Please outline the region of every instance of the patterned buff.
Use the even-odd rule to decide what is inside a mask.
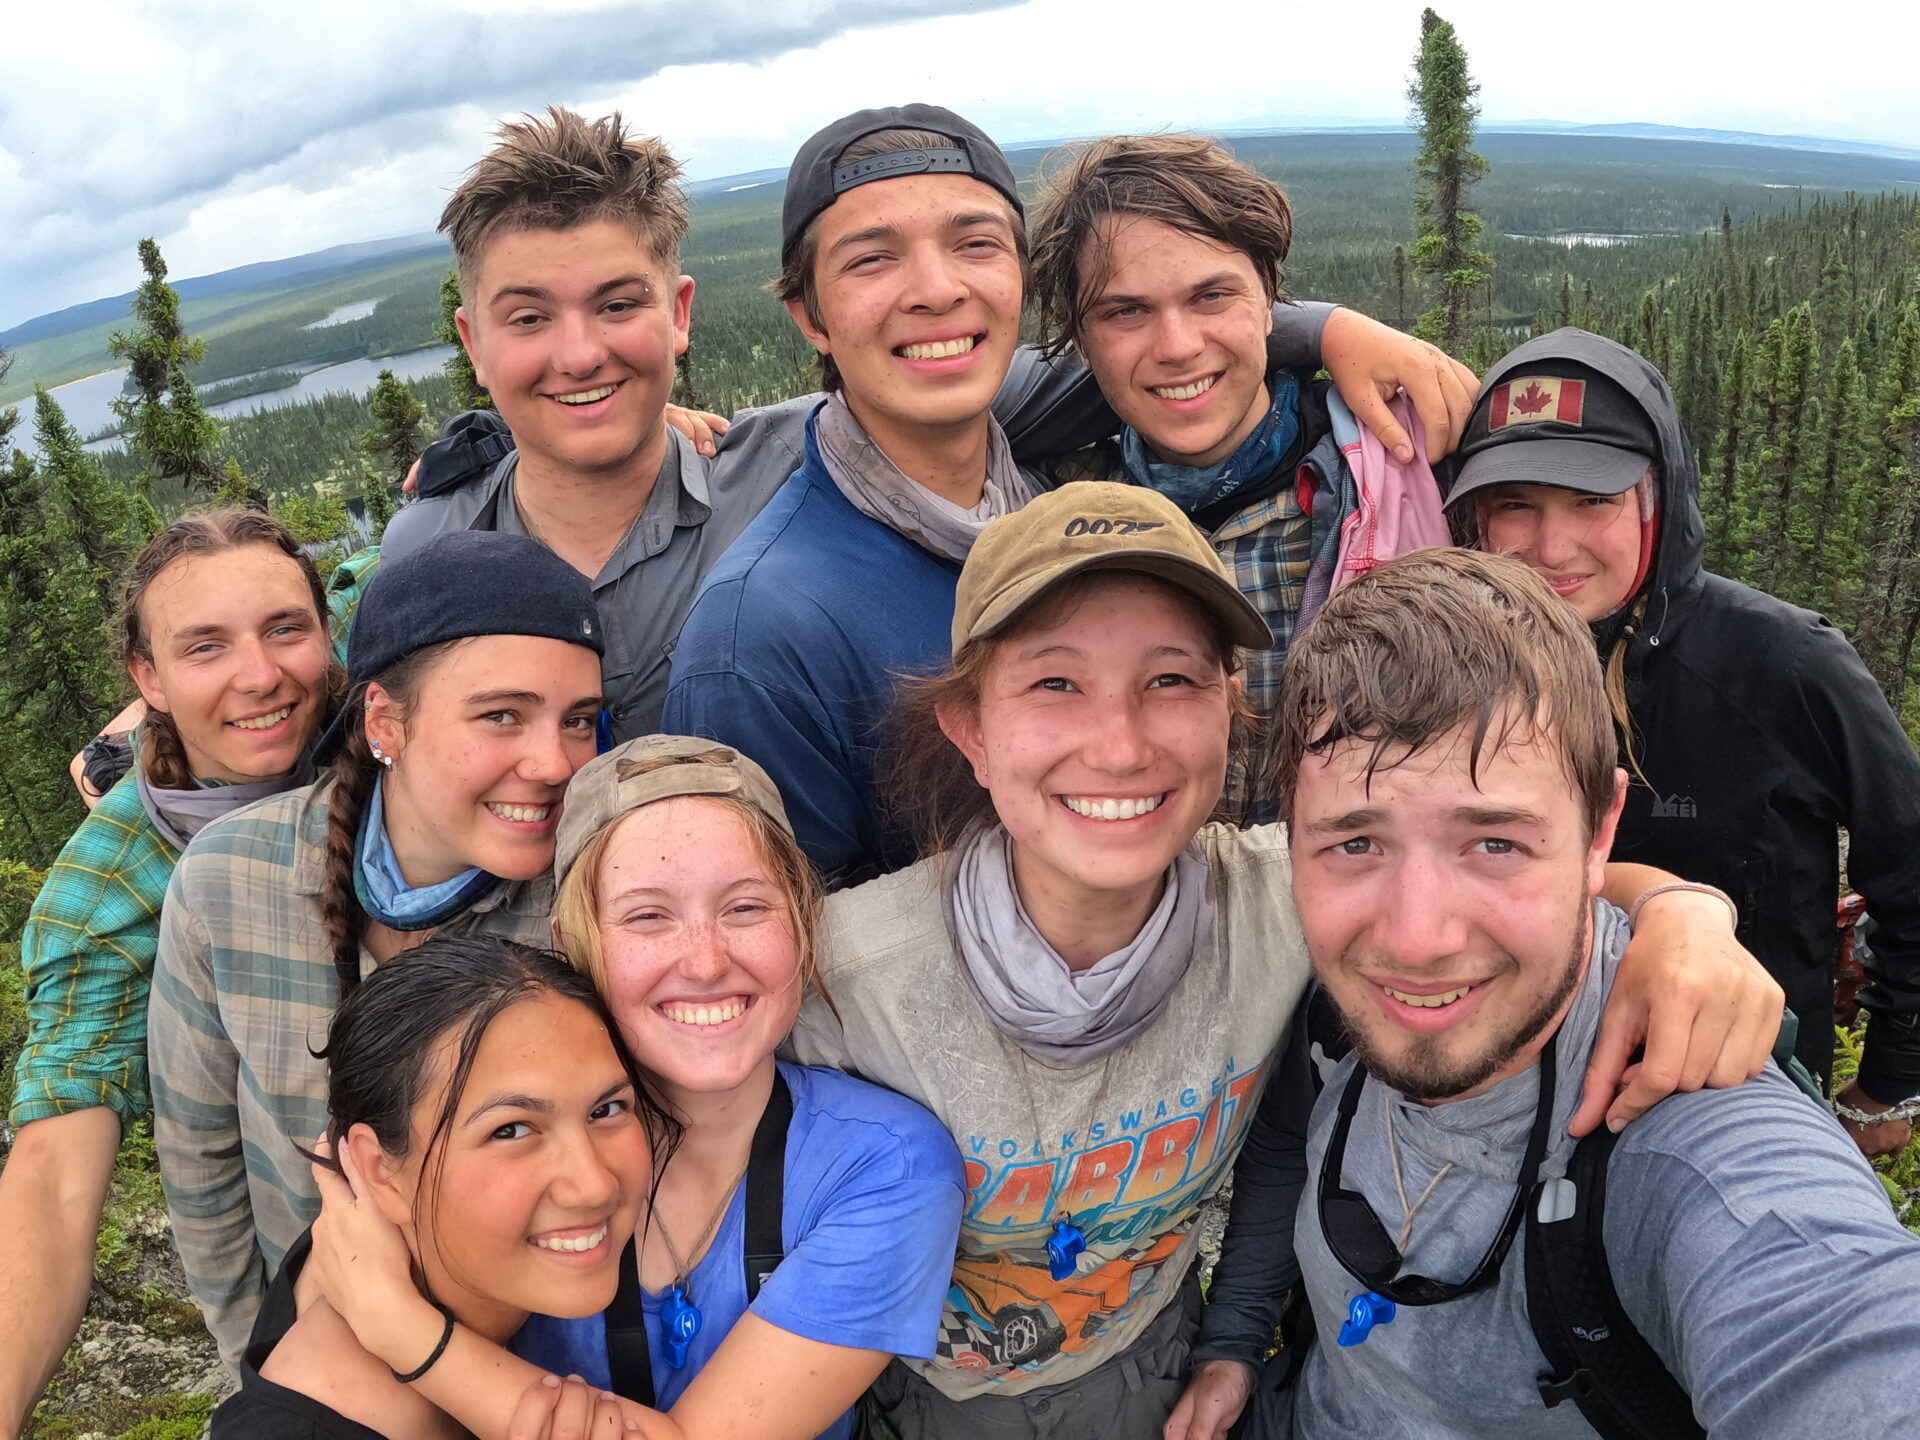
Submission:
[[[369,917],[392,930],[407,932],[430,929],[465,911],[501,883],[498,877],[473,867],[441,883],[424,887],[410,887],[405,880],[389,840],[383,818],[383,779],[377,780],[363,816],[356,849],[355,892],[360,905]]]
[[[990,422],[986,485],[979,505],[963,510],[907,476],[864,432],[841,394],[836,391],[817,412],[813,423],[822,461],[841,493],[857,510],[911,540],[933,554],[963,563],[974,541],[989,522],[1020,508],[1033,498],[1033,490],[1014,461],[1000,425]]]
[[[1166,496],[1191,516],[1264,484],[1295,442],[1300,428],[1298,380],[1290,372],[1280,371],[1272,384],[1272,404],[1266,417],[1228,457],[1209,466],[1193,467],[1154,461],[1139,433],[1130,427],[1123,429],[1121,443],[1123,460],[1131,479]]]
[[[1162,897],[1133,941],[1084,970],[1073,972],[1032,922],[1018,897],[1012,870],[1012,840],[1002,826],[985,827],[953,855],[948,902],[951,927],[969,980],[994,1025],[1038,1057],[1060,1063],[1087,1063],[1119,1048],[1158,1019],[1212,925],[1214,911],[1206,864],[1191,850],[1182,852],[1169,868]]]

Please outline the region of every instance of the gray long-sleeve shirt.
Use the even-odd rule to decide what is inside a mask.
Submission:
[[[1625,1131],[1610,1160],[1605,1235],[1611,1273],[1627,1313],[1691,1395],[1698,1418],[1715,1437],[1861,1437],[1887,1435],[1911,1411],[1913,1375],[1920,1360],[1920,1242],[1897,1222],[1878,1182],[1845,1135],[1772,1067],[1745,1087],[1671,1097]],[[1332,1344],[1332,1332],[1360,1287],[1323,1241],[1314,1195],[1342,1088],[1356,1061],[1349,1057],[1331,1077],[1311,1120],[1304,1185],[1295,1177],[1294,1253],[1322,1333],[1290,1395],[1264,1397],[1256,1440],[1470,1436],[1477,1440],[1592,1435],[1573,1405],[1546,1409],[1535,1386],[1545,1367],[1526,1312],[1523,1246],[1515,1244],[1494,1287],[1440,1306],[1399,1308],[1397,1318],[1351,1349]],[[1392,1108],[1406,1195],[1418,1197],[1447,1162],[1454,1164],[1417,1214],[1405,1256],[1408,1271],[1448,1280],[1464,1277],[1486,1249],[1513,1194],[1539,1089],[1536,1068],[1473,1099],[1426,1107],[1369,1082],[1351,1128],[1342,1184],[1364,1193],[1391,1234],[1403,1217],[1387,1146],[1386,1107]],[[1543,1176],[1562,1175],[1575,1143],[1565,1134],[1628,929],[1617,911],[1597,903],[1594,960],[1560,1036],[1553,1134]],[[1248,1300],[1273,1293],[1247,1281],[1253,1262],[1231,1227],[1221,1268],[1236,1279],[1195,1354],[1228,1355],[1271,1319]],[[1258,1265],[1283,1288],[1291,1259],[1268,1236]],[[1244,1163],[1259,1163],[1258,1126]]]

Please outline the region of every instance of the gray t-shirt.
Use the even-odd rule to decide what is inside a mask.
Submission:
[[[1146,1031],[1100,1061],[1059,1065],[1031,1055],[987,1017],[949,937],[937,858],[829,898],[819,968],[838,1015],[816,995],[805,1002],[791,1043],[800,1061],[845,1069],[916,1099],[941,1119],[960,1146],[969,1194],[935,1358],[908,1363],[947,1396],[1013,1395],[1074,1380],[1127,1348],[1175,1296],[1197,1253],[1199,1208],[1226,1180],[1309,975],[1309,964],[1289,892],[1290,858],[1283,831],[1209,825],[1196,839],[1214,887],[1215,919],[1161,1014]],[[1070,1215],[1089,1240],[1070,1277],[1053,1281],[1044,1246],[1060,1215]]]
[[[672,648],[706,572],[792,471],[785,458],[735,450],[736,461],[706,461],[685,437],[670,429],[667,452],[646,505],[592,583],[606,641],[602,678],[616,743],[657,730],[664,703]],[[503,459],[484,479],[404,506],[389,524],[381,545],[383,563],[415,549],[439,534],[469,529],[528,534],[513,496],[518,453]]]
[[[1625,1130],[1610,1161],[1604,1234],[1612,1277],[1628,1314],[1692,1397],[1697,1417],[1717,1440],[1866,1437],[1902,1433],[1920,1360],[1920,1241],[1898,1223],[1876,1178],[1841,1129],[1770,1065],[1759,1079],[1733,1090],[1706,1090],[1667,1099]],[[1316,1440],[1457,1437],[1527,1440],[1594,1434],[1573,1404],[1546,1409],[1535,1384],[1545,1367],[1526,1312],[1523,1244],[1516,1240],[1494,1287],[1440,1306],[1406,1307],[1353,1348],[1332,1343],[1349,1301],[1362,1290],[1322,1240],[1315,1197],[1321,1164],[1353,1058],[1334,1071],[1310,1124],[1310,1177],[1294,1226],[1299,1261],[1322,1334],[1294,1391],[1291,1433],[1280,1416],[1254,1432],[1262,1440],[1291,1434]],[[1476,1098],[1428,1108],[1368,1082],[1347,1145],[1342,1184],[1365,1195],[1390,1235],[1403,1219],[1389,1156],[1385,1115],[1391,1104],[1406,1196],[1419,1197],[1447,1161],[1454,1165],[1416,1214],[1405,1256],[1407,1271],[1445,1280],[1464,1278],[1486,1249],[1512,1197],[1539,1091],[1536,1067]],[[1595,957],[1558,1042],[1554,1136],[1542,1176],[1562,1176],[1575,1143],[1565,1135],[1628,930],[1620,913],[1597,901]]]

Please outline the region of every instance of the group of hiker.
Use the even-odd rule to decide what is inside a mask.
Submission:
[[[1920,1106],[1920,760],[1852,647],[1826,620],[1704,571],[1694,455],[1657,368],[1616,342],[1568,328],[1520,345],[1481,381],[1427,343],[1281,289],[1294,218],[1282,191],[1203,137],[1112,137],[1072,147],[1028,203],[995,142],[950,110],[913,105],[846,115],[805,142],[787,175],[776,291],[820,359],[822,392],[722,420],[667,403],[695,315],[677,163],[658,142],[560,108],[510,123],[445,206],[461,286],[460,337],[495,410],[452,420],[379,546],[323,582],[299,544],[264,513],[216,508],[167,524],[130,567],[117,641],[141,702],[130,757],[51,868],[22,939],[28,1004],[0,1202],[0,1433],[15,1434],[78,1327],[122,1130],[150,1112],[175,1247],[237,1390],[213,1415],[215,1437],[1002,1437],[1878,1435],[1905,1409],[1920,1344],[1920,1251],[1864,1157],[1902,1149]],[[1829,1103],[1840,832],[1848,882],[1875,916],[1864,1060]],[[1232,1189],[1204,1302],[1203,1221]]]

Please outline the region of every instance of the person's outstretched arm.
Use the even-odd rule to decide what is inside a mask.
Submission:
[[[0,1437],[16,1437],[78,1328],[90,1293],[98,1226],[121,1136],[119,1115],[104,1105],[38,1119],[20,1128],[0,1176],[0,1234],[11,1238],[0,1246]]]

